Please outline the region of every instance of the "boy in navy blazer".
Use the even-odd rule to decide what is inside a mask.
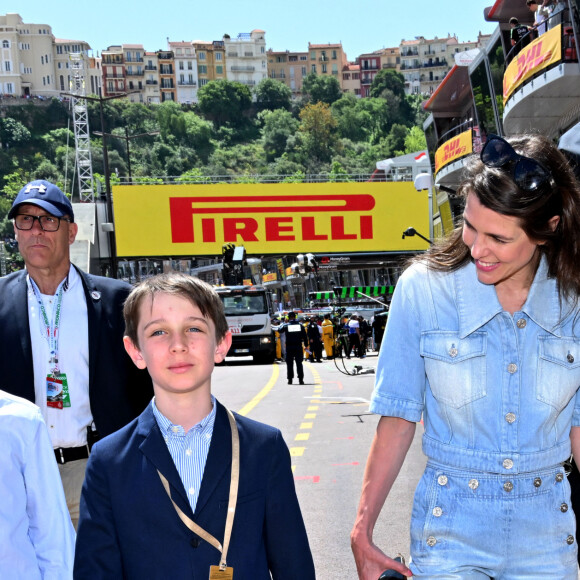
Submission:
[[[279,430],[229,412],[211,395],[211,376],[215,364],[224,360],[232,341],[219,296],[208,284],[190,276],[173,273],[146,280],[132,291],[123,309],[126,323],[125,348],[138,368],[147,368],[153,380],[155,397],[145,411],[129,425],[95,444],[90,457],[82,493],[74,572],[75,579],[202,579],[213,578],[243,580],[309,580],[315,578],[314,566],[295,490],[289,452]]]

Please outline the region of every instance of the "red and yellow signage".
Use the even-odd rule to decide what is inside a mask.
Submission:
[[[473,153],[473,148],[472,129],[467,130],[447,141],[436,150],[435,157],[435,173],[450,163],[460,158]]]
[[[304,252],[321,253],[417,250],[426,248],[427,244],[417,237],[402,239],[402,232],[410,226],[422,232],[429,233],[428,196],[423,192],[417,192],[412,182],[366,183],[266,184],[122,185],[113,187],[116,238],[118,255],[124,257],[151,256],[220,255],[224,244],[231,243],[244,246],[248,254],[288,254]]]
[[[517,55],[510,63],[505,72],[503,80],[503,99],[505,104],[514,91],[526,80],[539,71],[561,60],[561,24],[557,26],[541,35],[527,46],[523,47]]]
[[[277,280],[277,273],[268,273],[262,275],[262,282],[276,282]]]

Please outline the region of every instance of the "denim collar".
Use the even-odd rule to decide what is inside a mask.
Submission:
[[[494,286],[481,283],[477,278],[475,265],[471,262],[466,266],[461,268],[453,273],[459,318],[459,328],[460,336],[464,338],[477,330],[504,310],[498,300]],[[553,278],[548,278],[548,265],[546,259],[543,255],[525,303],[520,311],[525,314],[538,325],[546,331],[556,336],[562,336],[561,323],[562,319],[557,281]]]

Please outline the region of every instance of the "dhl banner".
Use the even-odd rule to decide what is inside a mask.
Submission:
[[[117,252],[120,257],[220,255],[224,244],[231,243],[244,246],[248,254],[270,254],[402,251],[427,249],[427,244],[417,236],[402,238],[402,232],[410,226],[428,235],[429,229],[428,195],[424,192],[417,192],[412,182],[364,183],[266,184],[121,185],[113,187],[113,196]]]
[[[267,273],[262,275],[262,281],[265,282],[276,282],[277,280],[277,273],[273,272],[275,273]]]
[[[505,72],[503,80],[503,99],[505,104],[514,91],[526,80],[539,71],[561,60],[561,24],[557,26],[541,35],[527,46],[523,47],[520,51],[510,63]]]
[[[448,164],[462,157],[473,153],[473,148],[472,129],[467,130],[447,141],[436,150],[435,157],[435,173]]]

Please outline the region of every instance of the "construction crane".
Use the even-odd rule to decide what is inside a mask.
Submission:
[[[85,59],[83,53],[70,53],[69,57],[71,62],[70,93],[73,116],[75,143],[75,155],[79,189],[80,202],[94,202],[94,186],[87,105],[86,94],[85,69]]]

